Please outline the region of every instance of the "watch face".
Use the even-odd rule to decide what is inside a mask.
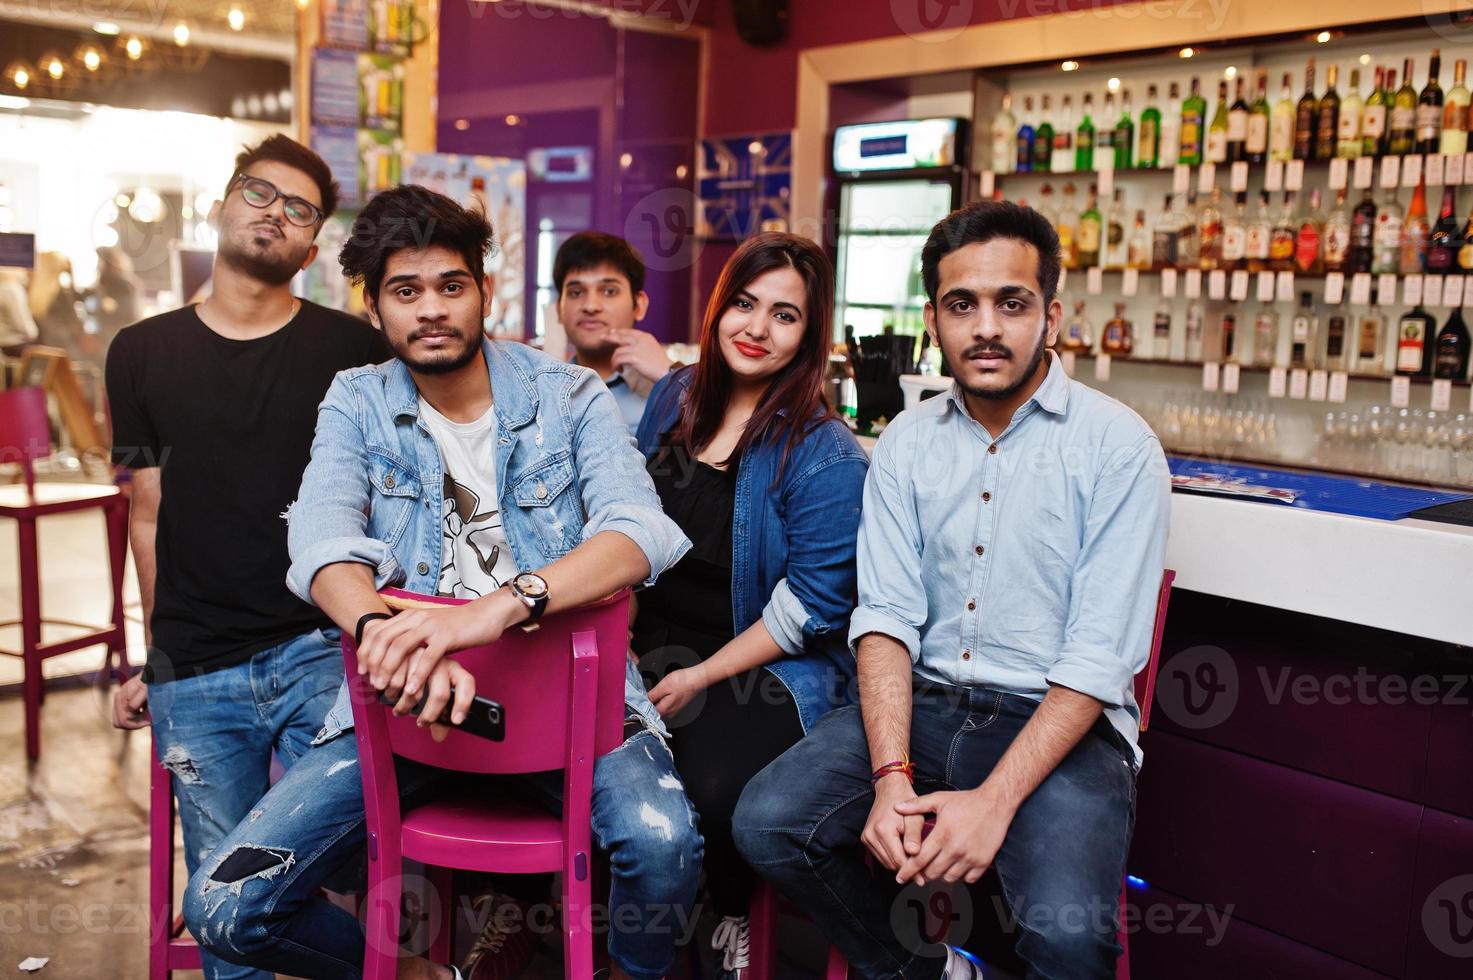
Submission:
[[[547,594],[547,584],[540,576],[530,573],[525,573],[518,576],[513,580],[513,584],[517,590],[527,597],[535,599]]]

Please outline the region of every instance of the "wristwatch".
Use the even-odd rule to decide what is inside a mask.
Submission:
[[[549,597],[549,590],[546,582],[541,576],[534,573],[521,573],[510,581],[509,586],[511,594],[529,610],[528,623],[535,622],[545,612]]]

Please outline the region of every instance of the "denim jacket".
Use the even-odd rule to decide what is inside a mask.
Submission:
[[[538,570],[601,531],[616,530],[633,540],[649,560],[651,581],[680,558],[691,544],[660,508],[658,497],[609,391],[592,371],[555,360],[522,344],[485,341],[482,349],[490,373],[496,419],[498,497],[506,536],[518,570]],[[395,586],[432,594],[438,585],[442,560],[443,463],[438,447],[419,414],[419,393],[405,364],[394,360],[338,373],[321,405],[311,455],[297,500],[289,511],[290,589],[307,602],[316,572],[335,562],[360,562],[374,569],[375,587]],[[655,731],[665,732],[631,657],[626,675],[626,701]],[[346,682],[317,739],[324,742],[353,726]]]
[[[856,602],[856,544],[868,457],[840,420],[821,422],[795,445],[779,480],[777,476],[784,443],[776,440],[751,448],[739,462],[733,515],[732,608],[734,627],[739,634],[760,618],[787,657],[765,667],[782,681],[794,699],[805,733],[828,710],[851,700],[855,665],[847,644],[848,623]],[[638,447],[648,458],[657,453],[662,435],[674,425],[693,378],[693,366],[669,373],[652,389],[638,433]]]

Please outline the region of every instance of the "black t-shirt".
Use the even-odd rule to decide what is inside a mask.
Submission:
[[[133,469],[161,466],[161,497],[156,540],[156,584],[146,679],[159,681],[235,666],[262,650],[329,623],[322,612],[295,597],[284,584],[289,565],[285,513],[297,495],[314,436],[318,408],[336,372],[386,360],[391,355],[381,334],[365,321],[303,300],[299,312],[286,326],[268,336],[246,341],[227,339],[205,326],[192,306],[147,319],[121,331],[107,352],[106,379],[114,433],[113,462]]]

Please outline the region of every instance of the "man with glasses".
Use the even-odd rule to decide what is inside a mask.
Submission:
[[[114,431],[113,461],[132,471],[131,541],[137,567],[148,647],[146,667],[114,696],[114,724],[127,730],[153,725],[157,757],[173,774],[190,873],[266,792],[273,751],[288,766],[306,752],[342,681],[340,635],[327,616],[287,590],[287,515],[310,455],[318,408],[336,372],[389,359],[383,336],[366,322],[292,296],[290,280],[317,257],[315,237],[337,204],[337,187],[324,160],[288,137],[274,135],[241,153],[223,199],[211,208],[209,222],[219,235],[211,293],[205,301],[154,317],[122,330],[108,352],[106,378]],[[211,980],[271,976],[204,956],[204,973]]]

